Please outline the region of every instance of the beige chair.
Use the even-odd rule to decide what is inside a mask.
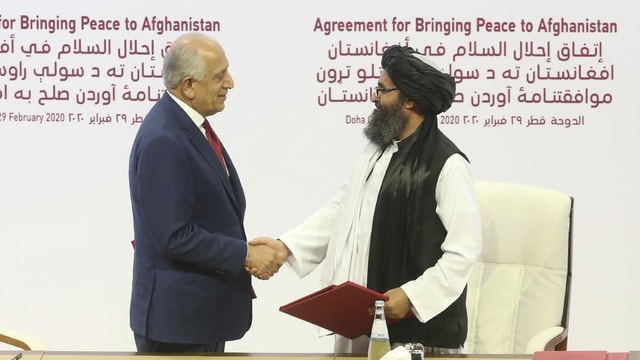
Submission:
[[[567,346],[570,290],[571,285],[572,223],[573,198],[563,193],[539,187],[518,184],[477,181],[476,187],[482,218],[483,250],[479,260],[474,269],[468,285],[467,304],[469,320],[469,331],[465,348],[468,354],[531,354],[536,351],[566,350]]]
[[[23,350],[30,351],[37,351],[41,350],[43,351],[48,350],[46,346],[41,340],[36,337],[21,332],[10,328],[0,327],[0,343],[4,343]]]

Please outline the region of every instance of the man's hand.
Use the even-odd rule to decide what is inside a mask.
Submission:
[[[255,271],[251,273],[260,279],[266,280],[273,276],[279,269],[283,262],[279,260],[276,254],[276,251],[265,245],[255,245],[249,244],[247,258],[244,265],[245,269],[255,269]]]
[[[264,280],[268,279],[276,273],[290,254],[288,248],[279,240],[267,237],[259,237],[249,241],[249,251],[255,248],[260,249],[265,248],[271,251],[264,250],[272,257],[273,263],[277,265],[275,268],[271,267],[262,267],[254,265],[247,260],[245,264],[245,270],[260,279]]]
[[[407,313],[411,310],[411,303],[405,292],[399,287],[397,288],[391,289],[383,294],[386,295],[390,298],[385,302],[385,317],[393,319],[400,319],[405,317]]]

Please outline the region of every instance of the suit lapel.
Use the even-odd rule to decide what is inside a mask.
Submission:
[[[196,131],[190,131],[190,140],[196,148],[211,166],[216,175],[221,181],[229,197],[237,210],[238,206],[234,192],[231,186],[230,177],[227,173],[211,146],[201,132],[196,127]],[[230,168],[232,164],[223,147],[223,154],[228,167]]]
[[[172,108],[179,120],[179,124],[188,134],[190,142],[203,157],[211,167],[216,176],[220,179],[227,194],[237,212],[242,219],[243,215],[242,206],[244,206],[244,195],[240,192],[241,198],[238,200],[231,183],[230,178],[234,178],[234,181],[238,181],[238,178],[230,158],[222,144],[223,154],[229,172],[229,176],[227,173],[210,144],[200,130],[189,117],[169,95],[165,93],[162,100],[168,106]],[[238,204],[240,200],[243,204]]]

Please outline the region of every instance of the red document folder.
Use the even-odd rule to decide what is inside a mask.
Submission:
[[[352,282],[347,281],[339,285],[331,285],[280,307],[280,311],[311,323],[351,339],[370,333],[373,320],[373,315],[368,314],[368,308],[374,306],[375,300],[388,300],[388,297],[375,291]],[[388,324],[401,319],[387,319]]]

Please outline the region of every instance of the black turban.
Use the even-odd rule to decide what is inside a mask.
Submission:
[[[405,95],[416,103],[423,112],[437,114],[445,111],[450,108],[454,98],[456,87],[455,79],[450,75],[441,71],[432,63],[427,63],[428,59],[409,46],[392,45],[386,49],[382,56],[381,64],[397,88]]]

